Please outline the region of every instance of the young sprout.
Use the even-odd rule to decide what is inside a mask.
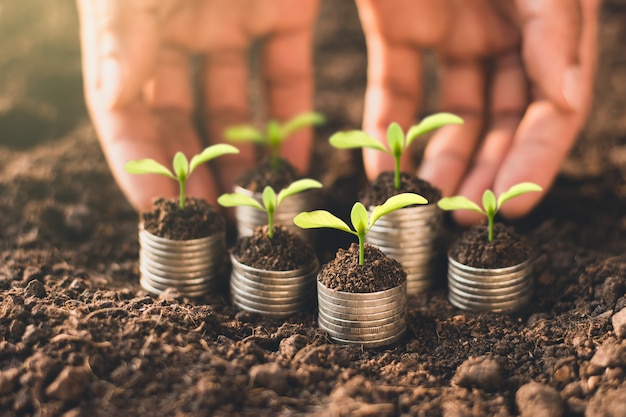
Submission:
[[[495,215],[505,202],[511,199],[529,192],[538,191],[543,191],[540,186],[531,182],[523,182],[513,186],[508,190],[502,193],[497,199],[492,190],[485,190],[482,200],[483,207],[482,208],[472,201],[463,196],[446,197],[439,200],[437,204],[443,210],[470,210],[485,215],[488,220],[488,238],[489,242],[493,242],[493,232]]]
[[[394,185],[396,190],[400,189],[401,182],[400,178],[401,170],[400,166],[401,158],[415,139],[424,134],[443,126],[450,124],[463,124],[463,119],[451,113],[436,113],[425,118],[419,123],[411,127],[405,135],[400,125],[395,122],[391,123],[388,128],[386,137],[387,147],[371,136],[364,132],[359,130],[355,130],[344,132],[338,132],[331,136],[329,140],[334,147],[341,149],[364,148],[372,148],[390,154],[394,159]]]
[[[274,229],[274,215],[278,207],[286,198],[309,189],[318,188],[322,187],[321,183],[312,179],[302,179],[293,182],[277,194],[272,187],[266,186],[262,194],[262,204],[253,198],[245,194],[237,193],[224,194],[219,197],[217,201],[219,204],[225,207],[248,206],[253,207],[266,212],[268,219],[268,237],[273,239]]]
[[[324,123],[325,119],[322,114],[315,112],[307,112],[296,116],[282,124],[275,120],[269,120],[266,125],[264,132],[250,125],[238,125],[227,128],[225,132],[225,137],[232,142],[241,142],[259,144],[267,148],[271,159],[271,165],[273,169],[278,168],[280,159],[280,149],[283,142],[291,135],[297,131],[308,126],[317,125]]]
[[[359,265],[364,265],[364,249],[365,237],[377,220],[389,213],[407,206],[417,204],[428,204],[427,200],[423,197],[417,194],[411,193],[402,193],[391,197],[385,201],[382,205],[375,206],[369,219],[367,210],[362,203],[357,202],[353,205],[350,216],[353,230],[342,220],[325,210],[317,210],[298,214],[293,220],[296,225],[304,229],[317,228],[330,228],[340,230],[357,236],[359,244]]]
[[[192,157],[190,162],[182,152],[177,152],[173,159],[173,172],[166,167],[154,160],[149,158],[129,161],[124,167],[126,171],[132,174],[158,174],[163,175],[178,181],[180,192],[180,208],[185,209],[185,187],[187,179],[198,166],[213,159],[226,154],[235,154],[240,152],[235,146],[225,144],[216,144],[206,148],[200,153]]]

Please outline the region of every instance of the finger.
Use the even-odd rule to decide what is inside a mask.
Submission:
[[[187,54],[181,50],[170,47],[164,47],[159,54],[159,58],[154,77],[146,83],[144,90],[144,96],[146,104],[153,109],[162,125],[160,133],[163,138],[162,145],[168,156],[172,156],[179,151],[184,153],[188,159],[201,152],[203,146],[195,130],[192,126],[193,96],[190,75],[190,67]],[[187,182],[187,195],[207,199],[210,203],[214,203],[218,195],[218,191],[207,166],[203,165],[196,169]]]
[[[81,38],[86,92],[90,103],[90,92],[101,90],[104,94],[98,94],[98,99],[105,103],[105,108],[120,106],[131,102],[138,97],[144,80],[152,74],[159,45],[159,34],[158,19],[159,13],[158,0],[77,0],[81,26]]]
[[[526,214],[539,202],[552,183],[562,162],[576,139],[587,117],[592,100],[597,49],[598,13],[599,3],[595,0],[581,2],[583,20],[579,50],[581,77],[580,89],[584,105],[576,112],[568,112],[548,99],[538,100],[530,106],[517,131],[514,145],[507,156],[496,178],[494,186],[496,192],[501,192],[520,181],[534,181],[544,188],[544,193],[530,193],[512,200],[502,208],[502,214],[507,217],[518,217]]]
[[[270,117],[284,122],[299,114],[311,110],[313,106],[312,39],[312,27],[306,26],[295,31],[281,32],[270,36],[264,44],[263,67],[263,76],[268,107]],[[281,148],[281,154],[297,169],[302,173],[308,172],[313,138],[313,132],[311,128],[298,131],[290,136],[283,144]]]
[[[580,48],[582,18],[580,5],[578,1],[566,0],[547,0],[543,1],[523,0],[517,0],[516,3],[520,14],[524,62],[529,76],[535,88],[563,110],[578,111],[583,109],[585,105],[585,95],[582,90],[583,80],[582,70],[580,66]]]
[[[247,55],[245,49],[222,49],[210,53],[206,56],[202,72],[203,80],[202,85],[204,101],[203,111],[204,121],[210,143],[220,143],[225,141],[224,136],[225,129],[232,125],[248,122],[248,87]],[[222,192],[232,192],[235,180],[247,169],[254,166],[255,160],[254,148],[250,145],[244,144],[236,144],[241,152],[237,155],[225,155],[215,160],[216,174],[222,187]]]
[[[476,202],[481,201],[484,190],[493,188],[496,175],[512,143],[515,131],[528,103],[528,84],[519,54],[514,52],[506,54],[497,58],[493,66],[490,89],[489,112],[490,117],[489,125],[478,150],[474,156],[471,164],[458,189],[458,194],[465,196]],[[469,225],[477,222],[482,219],[479,214],[469,211],[457,211],[452,214],[459,224]]]
[[[441,105],[444,110],[460,115],[465,122],[461,125],[444,126],[436,131],[426,147],[423,160],[419,168],[418,176],[430,182],[441,190],[445,197],[456,193],[463,177],[467,170],[482,131],[484,122],[484,98],[485,84],[483,64],[476,60],[467,60],[465,61],[449,61],[442,64],[441,83]]]
[[[367,39],[368,61],[367,82],[364,105],[363,130],[382,142],[386,143],[386,132],[391,122],[396,122],[406,130],[413,122],[418,111],[422,93],[421,79],[422,65],[421,55],[417,49],[407,44],[392,44],[376,36],[371,36]],[[373,179],[382,172],[394,169],[393,158],[389,155],[370,149],[365,149],[363,153],[364,163],[368,178]],[[403,169],[412,172],[413,168],[409,166],[410,159],[407,151],[403,163]]]

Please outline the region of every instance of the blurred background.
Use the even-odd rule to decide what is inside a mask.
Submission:
[[[61,138],[86,119],[82,90],[77,14],[74,0],[0,0],[0,144],[14,150],[26,149],[35,144]],[[579,171],[582,166],[587,173],[600,170],[606,158],[626,159],[626,32],[626,0],[605,0],[602,7],[597,90],[595,106],[587,128],[572,155],[569,167],[573,161]],[[334,127],[344,124],[358,125],[360,118],[362,89],[354,89],[355,82],[364,85],[366,60],[353,0],[323,0],[316,47],[317,86],[316,107],[327,114],[335,115]],[[350,94],[340,87],[350,83]],[[605,153],[608,148],[616,152],[611,156]]]
[[[83,102],[77,15],[74,0],[0,0],[0,143],[13,148],[23,149],[38,143],[63,136],[87,116]]]

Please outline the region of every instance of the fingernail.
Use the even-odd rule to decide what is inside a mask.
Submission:
[[[107,107],[111,108],[120,102],[122,90],[122,75],[119,62],[115,59],[109,57],[104,60],[102,64],[102,75],[101,86],[104,100]]]
[[[585,104],[583,101],[583,82],[580,67],[577,66],[571,67],[566,70],[563,76],[562,92],[565,99],[569,106],[572,110],[579,111],[583,109]]]

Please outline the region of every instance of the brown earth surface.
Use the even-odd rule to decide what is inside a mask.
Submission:
[[[591,119],[548,197],[534,213],[512,225],[538,252],[533,300],[524,311],[511,315],[469,313],[453,308],[447,300],[444,274],[434,289],[409,301],[409,328],[405,337],[393,346],[372,350],[333,344],[317,326],[315,311],[307,311],[285,320],[269,319],[241,312],[231,306],[226,291],[202,299],[184,300],[171,293],[157,298],[140,289],[138,275],[137,214],[128,206],[109,173],[82,105],[75,8],[71,0],[40,1],[26,0],[0,3],[0,291],[0,416],[194,416],[217,415],[260,416],[290,415],[419,416],[626,416],[626,136],[626,2],[614,0],[603,2],[597,95]],[[318,130],[311,176],[325,183],[325,208],[345,217],[363,183],[362,166],[356,153],[331,150],[326,140],[335,129],[359,127],[367,57],[353,3],[347,0],[327,0],[323,2],[316,40],[316,109],[327,115],[330,123]],[[330,260],[338,246],[349,247],[349,236],[322,232],[318,249],[322,262]],[[428,114],[436,104],[435,83],[429,83]],[[449,238],[461,232],[447,223]]]

